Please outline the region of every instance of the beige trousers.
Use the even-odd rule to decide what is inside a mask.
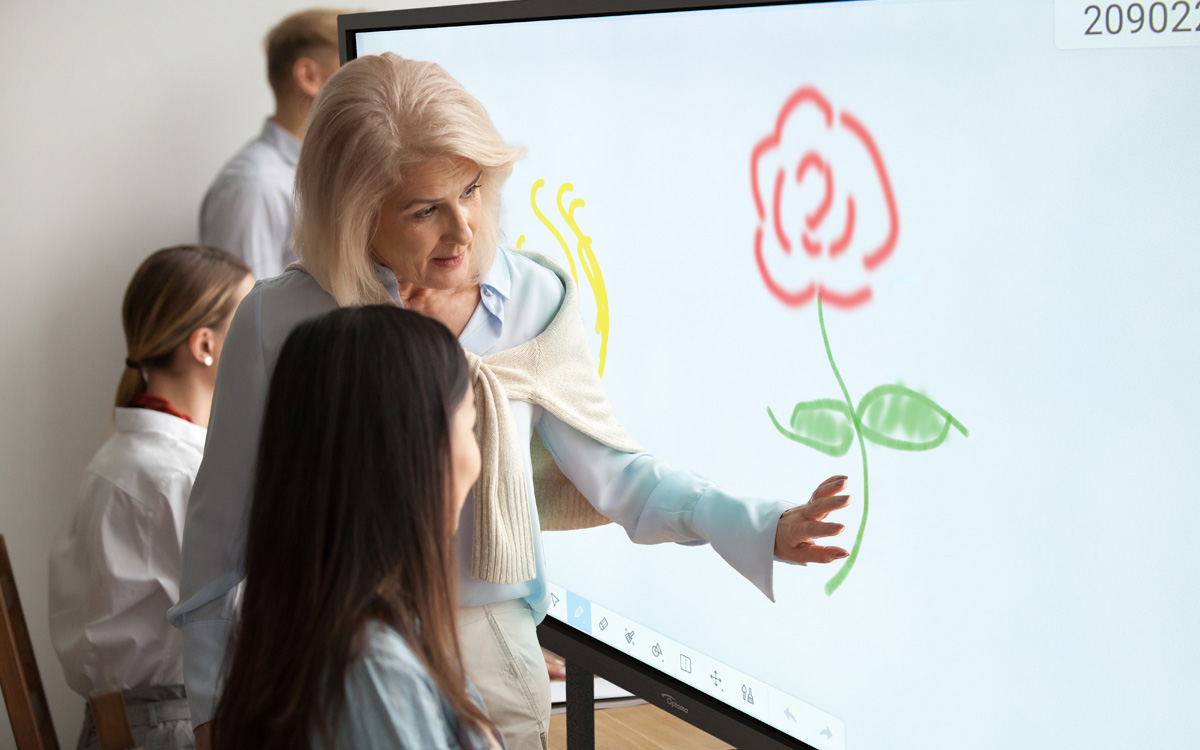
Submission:
[[[548,746],[548,730],[550,711],[550,685],[545,660],[539,644],[531,611],[523,600],[514,600],[476,607],[460,609],[458,625],[461,648],[466,670],[482,697],[489,715],[499,729],[508,750],[545,750]]]

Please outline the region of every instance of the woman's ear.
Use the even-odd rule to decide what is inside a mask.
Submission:
[[[188,346],[191,357],[197,362],[207,367],[211,367],[215,360],[215,335],[212,329],[203,327],[193,331],[188,340]]]

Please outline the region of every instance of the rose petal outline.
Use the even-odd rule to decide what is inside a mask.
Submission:
[[[862,263],[866,269],[872,270],[887,259],[893,250],[898,236],[898,217],[893,190],[878,148],[866,128],[851,114],[843,110],[839,118],[841,123],[863,142],[871,158],[883,188],[890,221],[890,230],[888,236],[878,248],[865,256]]]
[[[898,234],[898,215],[891,183],[877,146],[866,128],[850,113],[842,111],[838,120],[866,147],[883,189],[890,222],[889,234],[880,246],[864,257],[863,264],[868,270],[872,270],[887,259],[894,249]],[[752,190],[756,209],[760,222],[766,218],[758,181],[758,163],[764,154],[780,145],[783,128],[793,111],[802,104],[811,101],[820,109],[824,116],[827,128],[833,128],[833,111],[829,101],[814,87],[805,85],[792,94],[777,117],[774,132],[759,141],[752,152],[751,169]],[[824,302],[836,307],[851,308],[869,301],[873,295],[869,284],[851,293],[836,292],[814,282],[798,292],[790,292],[774,281],[766,266],[762,248],[763,231],[760,225],[756,230],[755,245],[756,262],[763,280],[773,295],[789,306],[801,306],[819,292]],[[847,203],[847,226],[842,235],[831,244],[831,256],[836,245],[838,254],[845,251],[851,241],[853,225],[854,204],[852,194]],[[775,231],[786,252],[790,253],[791,245],[779,222],[778,205],[780,201],[781,181],[777,174],[776,187],[773,203]],[[807,252],[819,254],[821,242],[811,246],[809,238],[805,235],[801,238]]]
[[[777,117],[774,133],[763,138],[755,147],[752,153],[751,169],[752,187],[759,220],[765,219],[765,212],[758,184],[758,162],[765,153],[779,145],[784,125],[793,110],[806,101],[812,101],[820,108],[825,117],[827,128],[831,128],[833,124],[833,115],[832,106],[818,90],[811,86],[804,86],[793,93]]]
[[[789,307],[799,307],[811,300],[818,291],[825,303],[840,308],[852,308],[869,301],[873,295],[869,285],[855,291],[847,293],[836,292],[814,282],[810,282],[807,287],[797,292],[790,292],[774,281],[766,266],[762,248],[763,231],[761,226],[756,229],[755,248],[755,256],[757,265],[764,282],[775,297]]]

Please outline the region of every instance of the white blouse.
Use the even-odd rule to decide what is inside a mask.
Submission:
[[[49,606],[51,637],[69,686],[85,698],[95,689],[130,689],[152,685],[174,685],[183,683],[182,636],[167,620],[167,610],[178,601],[184,517],[193,482],[201,460],[207,430],[185,420],[161,412],[139,408],[115,409],[116,434],[107,440],[88,465],[72,511],[58,529],[51,548]]]

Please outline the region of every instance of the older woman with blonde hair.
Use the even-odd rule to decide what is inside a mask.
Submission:
[[[171,614],[184,633],[186,681],[195,724],[211,719],[239,581],[266,388],[282,343],[297,323],[335,308],[380,303],[399,305],[444,323],[467,352],[475,388],[482,471],[461,516],[456,544],[461,574],[458,624],[466,666],[509,750],[546,747],[550,687],[534,629],[550,605],[540,529],[577,528],[615,520],[636,543],[707,541],[736,569],[771,597],[773,560],[825,563],[844,556],[846,550],[813,542],[844,528],[823,518],[846,504],[843,476],[824,481],[805,505],[733,496],[687,470],[677,470],[642,449],[618,424],[594,367],[570,275],[545,257],[498,248],[500,189],[522,151],[503,142],[482,105],[437,65],[388,54],[352,60],[328,81],[315,104],[298,166],[296,246],[302,265],[255,287],[239,310],[229,333],[206,452],[191,500],[185,535],[181,602]]]

